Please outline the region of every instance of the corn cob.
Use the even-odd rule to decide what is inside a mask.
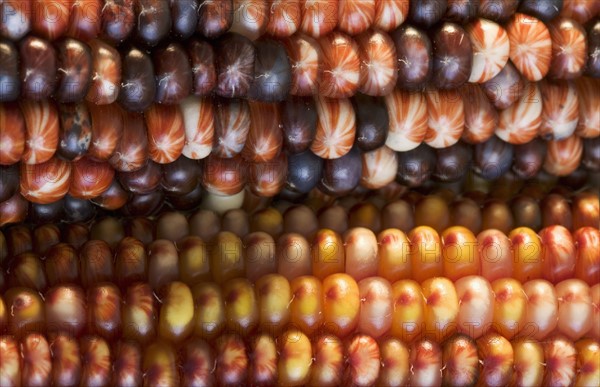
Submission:
[[[596,168],[595,138],[582,142],[574,138],[548,146],[548,153],[544,155],[544,144],[515,148],[516,158],[511,158],[513,146],[495,138],[472,148],[464,143],[434,152],[430,149],[421,147],[405,153],[395,153],[385,146],[374,151],[362,153],[355,148],[344,157],[334,160],[322,160],[310,152],[287,156],[284,152],[271,161],[246,164],[241,157],[226,159],[209,156],[202,165],[196,161],[181,157],[173,163],[161,165],[149,160],[143,163],[141,168],[133,172],[117,171],[108,163],[95,161],[86,157],[73,163],[54,157],[42,164],[30,165],[24,164],[1,167],[2,188],[0,192],[3,206],[7,208],[3,213],[24,219],[28,201],[61,211],[64,202],[89,208],[86,213],[94,214],[94,205],[83,201],[90,199],[99,207],[115,211],[127,205],[136,208],[135,200],[150,197],[150,207],[125,211],[133,214],[146,215],[156,212],[166,195],[175,207],[183,209],[193,208],[200,203],[203,192],[213,195],[243,195],[244,188],[253,195],[271,197],[283,193],[289,198],[300,197],[316,187],[327,195],[340,196],[361,189],[382,189],[395,182],[414,187],[424,186],[432,176],[439,182],[460,182],[473,175],[490,180],[503,179],[510,170],[528,176],[542,168],[541,160],[545,157],[543,168],[557,174],[569,173],[577,179],[585,178],[587,173],[584,169],[577,170],[579,158],[572,158],[567,162],[566,156],[584,157],[581,162],[593,172]],[[16,221],[2,219],[2,224]]]
[[[388,386],[411,385],[459,385],[470,384],[491,385],[497,383],[523,385],[546,385],[555,384],[585,386],[594,384],[598,377],[600,366],[598,362],[599,341],[586,338],[575,342],[557,334],[546,340],[518,339],[510,341],[494,332],[475,340],[460,334],[452,336],[440,345],[424,338],[411,344],[392,338],[376,339],[368,335],[358,334],[344,340],[330,334],[320,334],[310,338],[295,329],[289,329],[278,337],[263,332],[246,338],[234,333],[224,333],[211,342],[196,336],[180,346],[160,339],[143,348],[134,341],[123,339],[110,342],[92,334],[78,339],[64,333],[49,335],[31,333],[20,339],[10,336],[0,336],[0,351],[4,360],[1,367],[2,383],[7,386],[48,384],[61,385],[166,385],[313,385],[384,385]]]
[[[591,287],[581,280],[569,279],[554,285],[545,280],[533,280],[523,283],[511,278],[500,278],[490,283],[481,276],[466,276],[454,282],[445,277],[435,277],[419,283],[411,279],[391,282],[382,277],[369,277],[357,280],[345,273],[330,274],[322,278],[303,275],[290,280],[279,274],[267,274],[252,282],[245,278],[217,278],[220,284],[196,278],[193,285],[177,281],[178,275],[165,274],[147,283],[127,281],[128,285],[99,282],[90,284],[85,291],[77,285],[58,284],[48,289],[42,297],[35,289],[14,286],[5,292],[2,301],[1,330],[20,337],[32,332],[66,332],[71,335],[94,334],[109,340],[121,337],[147,344],[159,338],[180,344],[193,335],[212,340],[225,331],[232,331],[247,337],[258,331],[279,335],[290,326],[312,337],[321,331],[343,338],[355,333],[367,334],[377,339],[389,336],[409,343],[421,338],[442,342],[456,332],[476,339],[490,332],[496,332],[506,338],[546,339],[553,333],[560,333],[573,340],[585,337],[599,338],[597,305],[600,289],[598,284]],[[572,318],[575,311],[580,318]]]
[[[294,98],[280,104],[191,97],[174,106],[154,104],[148,106],[144,115],[124,112],[115,104],[100,106],[80,102],[76,104],[55,104],[51,101],[21,101],[20,106],[13,103],[0,104],[3,146],[0,150],[0,164],[11,165],[21,160],[26,164],[46,163],[55,154],[66,160],[75,161],[87,156],[97,161],[108,161],[118,171],[136,171],[149,159],[160,164],[172,163],[181,155],[196,160],[212,155],[228,159],[240,153],[247,160],[258,163],[273,160],[282,146],[290,155],[309,150],[324,159],[334,159],[346,155],[354,144],[367,153],[385,145],[395,152],[406,152],[414,149],[424,142],[434,148],[447,148],[461,140],[477,145],[492,139],[494,132],[500,139],[515,145],[522,145],[530,142],[539,135],[549,140],[550,152],[575,133],[580,137],[593,139],[599,136],[598,107],[599,96],[596,79],[582,78],[575,83],[530,83],[520,101],[498,113],[489,103],[478,85],[463,87],[460,92],[429,90],[423,93],[394,90],[383,99],[359,96],[352,99]],[[579,148],[572,157],[578,162],[581,152]],[[123,126],[137,129],[123,132]],[[538,103],[530,104],[532,98]]]
[[[318,37],[336,28],[353,35],[372,27],[390,31],[407,20],[425,27],[430,27],[441,19],[464,24],[477,16],[504,23],[517,11],[526,13],[548,22],[559,16],[572,18],[583,25],[598,12],[598,6],[593,3],[567,0],[563,2],[554,0],[541,4],[528,0],[519,5],[517,2],[469,1],[462,3],[434,1],[413,4],[408,1],[389,2],[384,0],[350,1],[341,5],[331,0],[321,0],[316,3],[301,1],[223,0],[217,2],[193,0],[182,4],[163,1],[108,1],[104,5],[99,1],[92,0],[70,7],[64,2],[22,2],[10,1],[1,8],[3,19],[7,21],[1,30],[2,35],[10,39],[18,40],[31,30],[52,39],[64,35],[88,39],[98,36],[113,42],[120,42],[132,35],[150,46],[165,38],[169,30],[178,37],[186,38],[196,32],[206,37],[215,37],[230,29],[242,31],[254,38],[264,33],[275,36],[288,36],[296,31],[302,31]]]
[[[265,226],[250,223],[242,210],[228,212],[220,222],[214,213],[202,210],[187,220],[184,215],[177,213],[166,213],[159,218],[154,227],[152,220],[141,218],[133,219],[124,224],[113,218],[102,219],[90,227],[75,225],[64,227],[62,232],[57,226],[41,226],[33,232],[26,226],[14,226],[2,234],[0,248],[4,268],[19,266],[17,257],[27,252],[27,261],[41,262],[33,265],[42,271],[41,258],[45,257],[53,247],[61,242],[69,244],[53,251],[57,256],[74,254],[89,240],[95,240],[91,251],[112,269],[109,257],[125,237],[132,243],[152,246],[155,240],[177,244],[177,250],[171,250],[176,264],[178,252],[185,255],[199,247],[206,270],[212,265],[216,271],[225,264],[217,259],[209,265],[209,251],[217,257],[226,253],[228,246],[233,249],[230,264],[242,273],[251,271],[262,274],[284,271],[295,274],[317,274],[329,266],[341,272],[361,271],[355,267],[358,259],[362,261],[366,271],[385,276],[390,280],[414,278],[420,281],[431,277],[444,275],[455,279],[468,274],[481,274],[490,280],[504,276],[517,278],[522,281],[542,277],[555,282],[575,275],[593,285],[598,274],[597,259],[593,254],[598,243],[597,226],[586,226],[570,231],[562,226],[546,226],[537,234],[529,227],[519,227],[502,232],[495,228],[476,232],[462,226],[443,226],[437,230],[424,224],[411,229],[383,228],[372,230],[363,226],[338,229],[321,228],[314,214],[307,207],[293,207],[285,213],[284,219],[275,211],[266,212]],[[14,279],[18,281],[21,272],[25,279],[35,272],[26,263],[21,270],[12,270]],[[284,222],[284,228],[268,227],[269,222]],[[137,257],[143,267],[147,266],[145,254]],[[320,261],[335,257],[335,265],[328,265]],[[92,252],[79,251],[80,256],[90,259]],[[335,251],[327,250],[327,246],[335,247]],[[77,273],[77,262],[72,262]],[[306,222],[296,223],[304,217]],[[104,248],[97,251],[96,244]],[[92,266],[90,270],[100,270]]]
[[[18,41],[25,62],[34,57],[49,65],[25,78],[23,88],[18,86],[17,50],[9,40],[2,42],[7,64],[1,100],[15,100],[21,89],[27,95],[37,98],[53,93],[56,55],[47,56],[49,44],[27,35],[30,30],[45,39],[53,40],[66,35],[59,45],[74,38],[89,42],[94,54],[79,59],[90,68],[91,62],[108,61],[99,68],[111,75],[82,79],[81,90],[93,83],[88,98],[100,103],[116,100],[120,84],[121,61],[118,53],[110,46],[121,43],[136,26],[136,37],[128,41],[152,47],[165,38],[171,27],[176,35],[191,37],[197,28],[200,35],[218,40],[218,50],[247,56],[244,60],[228,53],[229,61],[218,54],[217,71],[210,76],[198,75],[196,92],[205,93],[215,86],[201,82],[217,82],[217,93],[233,96],[247,95],[247,80],[253,78],[255,57],[252,41],[267,31],[272,37],[287,39],[292,47],[300,40],[306,53],[322,55],[313,70],[322,62],[324,84],[315,86],[316,76],[299,88],[291,86],[301,94],[318,92],[329,97],[351,95],[358,90],[380,93],[387,91],[379,81],[396,82],[395,68],[400,66],[399,83],[410,88],[422,85],[430,76],[439,87],[455,87],[467,81],[484,82],[494,77],[511,59],[527,79],[539,80],[548,73],[552,77],[569,79],[581,75],[587,62],[588,72],[596,76],[598,71],[594,55],[598,41],[591,38],[588,56],[585,31],[579,23],[589,21],[596,5],[585,4],[574,8],[588,10],[589,15],[574,19],[554,13],[551,17],[526,7],[518,14],[515,7],[501,8],[497,4],[483,5],[477,12],[480,17],[457,20],[450,15],[456,8],[450,7],[448,18],[439,27],[432,27],[445,13],[445,1],[412,4],[407,16],[408,2],[349,1],[339,6],[333,1],[312,3],[274,2],[269,9],[267,0],[204,2],[193,1],[168,4],[167,0],[108,2],[102,8],[100,0],[90,0],[68,8],[65,1],[5,2],[2,8],[3,23],[0,30],[6,38]],[[186,65],[186,56],[180,44],[158,48],[161,52],[153,65],[159,71],[166,62],[162,60],[181,58],[168,66],[177,76],[177,86],[171,87],[173,79],[166,79],[155,86],[143,87],[145,93],[155,94],[160,101],[168,102],[192,92],[192,66]],[[152,64],[141,50],[134,49],[133,57],[126,58],[143,70],[152,69]],[[399,63],[395,64],[395,48],[386,31],[395,30],[400,40],[411,45],[399,47]],[[234,88],[226,86],[229,75],[225,70],[226,64],[238,64]],[[406,15],[411,24],[435,31],[431,39],[414,27],[404,30]],[[289,64],[279,68],[288,74],[287,83],[277,93],[286,94],[290,87],[289,73],[293,71]],[[421,78],[413,76],[409,68],[416,64],[424,67]],[[256,41],[259,50],[276,47],[266,39]],[[302,85],[306,71],[299,70],[294,85]],[[73,53],[82,53],[86,46],[69,45]],[[140,97],[140,90],[134,90],[135,99],[151,100],[153,95]],[[269,76],[278,82],[287,80],[274,72]],[[191,47],[189,57],[198,58],[196,48]],[[256,68],[269,64],[259,58]],[[97,38],[102,30],[106,44]],[[592,36],[596,23],[591,23],[589,29]],[[489,9],[501,10],[502,18]],[[465,31],[456,21],[468,24]],[[271,91],[262,98],[274,98]],[[451,57],[456,66],[447,66]],[[29,50],[40,55],[24,55]],[[371,63],[371,55],[380,59]],[[137,101],[131,101],[131,106],[139,105]],[[328,61],[331,52],[335,61]],[[306,60],[299,60],[301,69]],[[361,69],[360,61],[368,64]],[[205,29],[219,28],[209,33]],[[126,88],[133,85],[125,80]],[[358,44],[351,40],[355,34]],[[318,42],[304,34],[312,35]],[[254,81],[260,87],[261,80]]]
[[[119,101],[128,110],[140,111],[147,109],[152,101],[175,105],[191,94],[208,95],[213,91],[220,96],[232,98],[248,97],[268,102],[283,101],[290,92],[300,95],[312,95],[318,93],[325,97],[344,98],[350,97],[360,90],[370,95],[385,95],[393,89],[396,83],[396,51],[392,39],[383,31],[367,31],[355,40],[341,32],[333,32],[316,41],[303,35],[295,36],[286,41],[261,40],[254,43],[233,31],[214,41],[214,54],[211,45],[201,40],[195,40],[186,48],[177,42],[155,49],[152,56],[135,47],[125,51],[123,58],[114,47],[100,40],[91,40],[87,44],[73,39],[67,39],[60,42],[56,51],[51,43],[41,38],[28,36],[21,40],[17,47],[9,41],[2,41],[2,62],[7,64],[1,101],[14,101],[20,94],[29,99],[40,100],[55,95],[60,102],[74,102],[86,99],[93,103],[103,105]],[[465,55],[470,70],[470,42],[463,39],[469,50]],[[61,68],[66,75],[57,78],[57,68]],[[73,68],[83,68],[82,72],[74,74]],[[380,67],[379,74],[369,67]],[[467,80],[451,85],[457,87]],[[20,58],[20,69],[15,65]],[[466,32],[459,26],[464,38]]]
[[[173,281],[181,281],[190,286],[212,280],[224,287],[222,293],[239,292],[252,293],[252,283],[257,282],[256,296],[241,298],[240,302],[260,303],[262,282],[275,281],[277,289],[292,289],[291,294],[297,294],[294,283],[303,283],[299,278],[312,278],[308,283],[324,283],[313,287],[322,288],[324,311],[328,305],[339,314],[353,313],[348,330],[354,329],[367,304],[392,307],[391,292],[397,284],[422,286],[423,297],[414,296],[411,302],[435,308],[438,302],[453,304],[454,320],[461,309],[469,310],[470,296],[487,294],[491,300],[486,302],[489,318],[494,307],[492,294],[496,293],[497,303],[514,302],[514,285],[521,281],[526,294],[532,292],[528,311],[536,318],[542,316],[543,321],[533,320],[537,327],[556,327],[556,318],[535,314],[536,307],[542,310],[549,305],[536,300],[549,298],[555,300],[551,310],[557,311],[560,303],[580,302],[592,309],[592,304],[581,297],[560,296],[563,292],[590,293],[584,290],[598,284],[600,270],[597,253],[600,236],[597,229],[586,227],[575,232],[574,238],[561,226],[551,226],[541,231],[538,237],[532,230],[525,228],[515,229],[507,236],[495,230],[487,230],[476,236],[462,227],[450,227],[439,236],[433,229],[421,225],[406,235],[398,229],[383,230],[378,236],[364,228],[351,229],[342,236],[330,230],[319,230],[311,247],[300,234],[285,234],[275,243],[267,233],[253,233],[242,239],[227,231],[218,232],[213,242],[205,243],[197,236],[188,236],[175,243],[162,239],[155,240],[145,248],[142,242],[132,237],[116,240],[113,248],[103,240],[88,240],[77,249],[66,243],[59,243],[47,249],[43,262],[36,253],[14,251],[15,247],[27,249],[26,243],[15,245],[19,231],[26,236],[26,230],[17,226],[9,236],[8,245],[14,255],[4,256],[7,285],[11,288],[28,287],[34,292],[46,292],[48,288],[78,283],[87,289],[112,281],[122,289],[137,281],[147,282],[144,289],[158,291]],[[559,318],[559,327],[592,321],[587,319],[575,320]],[[248,307],[242,310],[253,316],[241,320],[258,322],[258,309]],[[364,285],[365,292],[382,295],[369,301],[369,297],[358,295]],[[336,301],[339,288],[354,291],[340,295],[348,304]],[[470,292],[472,285],[489,291]],[[392,324],[395,329],[403,329],[406,324]],[[379,318],[381,324],[391,324],[390,320]],[[278,304],[288,307],[289,299]]]

